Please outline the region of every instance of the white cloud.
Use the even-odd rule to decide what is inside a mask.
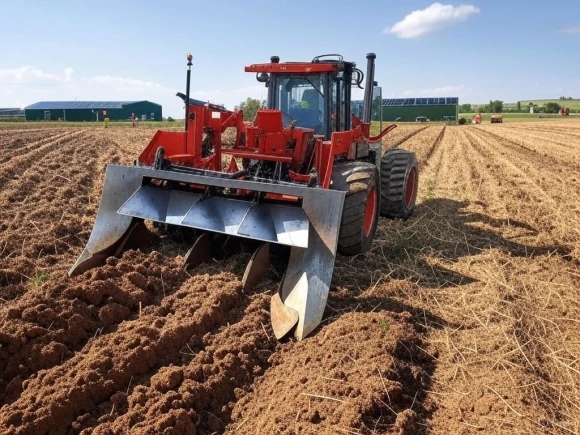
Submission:
[[[16,107],[22,109],[31,104],[33,104],[33,101],[26,101],[16,100],[15,104],[12,105],[12,107]]]
[[[191,93],[191,97],[203,101],[207,101],[218,104],[223,104],[226,108],[231,109],[249,97],[259,99],[266,99],[267,95],[267,89],[262,85],[252,85],[236,89],[225,89],[203,90],[193,90]]]
[[[113,91],[118,92],[120,96],[130,94],[142,94],[149,99],[168,100],[170,106],[183,106],[182,100],[176,97],[177,89],[167,87],[157,82],[116,76],[93,76],[86,81],[91,85],[96,85],[104,91]],[[196,88],[195,84],[192,84],[191,97],[202,101],[206,101],[216,104],[223,104],[226,108],[231,109],[248,97],[261,99],[266,98],[267,92],[263,85],[253,85],[235,89],[219,89],[201,90]],[[179,91],[185,93],[185,90],[180,88]]]
[[[424,9],[413,11],[391,27],[384,28],[383,33],[392,34],[403,39],[409,39],[416,38],[425,34],[453,24],[457,22],[465,21],[470,15],[479,13],[480,9],[472,5],[460,5],[456,7],[450,4],[446,5],[436,2]]]
[[[86,77],[75,76],[73,68],[69,67],[65,69],[61,75],[48,72],[33,66],[24,66],[9,69],[0,69],[0,107],[23,107],[39,101],[94,100],[109,100],[116,101],[145,99],[163,105],[163,116],[182,117],[184,104],[176,95],[176,91],[185,92],[182,81],[172,88],[172,83],[164,84],[142,77],[133,78],[111,75],[98,75]],[[248,97],[263,99],[267,97],[267,90],[261,85],[243,85],[239,88],[228,89],[224,88],[199,90],[199,84],[193,82],[191,96],[197,99],[223,105],[229,109],[233,108]]]
[[[112,86],[124,88],[129,89],[160,89],[164,87],[160,84],[155,82],[128,78],[117,76],[103,75],[105,76],[93,76],[88,79],[88,83],[101,85],[106,86]]]
[[[52,73],[47,73],[40,69],[39,69],[29,65],[17,68],[9,69],[0,68],[0,82],[7,83],[17,83],[47,81],[67,81],[71,79],[73,72],[72,68],[65,68],[63,76]]]
[[[142,99],[152,101],[162,105],[164,116],[176,116],[179,105],[183,103],[175,96],[177,91],[175,88],[169,87],[155,81],[108,75],[100,75],[81,79],[90,95],[84,98],[91,100],[99,99],[116,100],[133,100]],[[100,95],[96,99],[95,95]]]
[[[457,94],[466,95],[471,91],[465,85],[461,84],[462,85],[451,86],[447,86],[431,88],[411,90],[408,90],[403,93],[403,96],[426,97],[446,97],[457,96]]]
[[[73,78],[72,77],[74,70],[71,68],[65,68],[64,73],[65,77],[64,79],[65,81],[69,81]]]
[[[563,29],[561,29],[560,33],[571,34],[580,34],[580,26],[574,26],[576,27],[571,27]]]
[[[103,75],[101,76],[94,76],[82,80],[94,95],[103,95],[102,99],[105,95],[109,95],[107,99],[120,100],[145,99],[161,103],[157,100],[164,98],[171,97],[178,101],[175,96],[176,90],[153,81],[130,78],[119,76]],[[96,99],[93,96],[88,99]]]

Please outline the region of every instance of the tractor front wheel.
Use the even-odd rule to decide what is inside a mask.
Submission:
[[[381,203],[380,208],[381,216],[389,218],[400,218],[407,219],[414,211],[417,194],[419,173],[417,160],[415,154],[410,151],[397,148],[388,149],[381,159]]]
[[[375,236],[379,215],[381,188],[379,181],[379,174],[375,165],[365,162],[351,161],[338,163],[334,165],[331,189],[347,191],[344,204],[337,250],[340,255],[351,256],[363,253],[369,249]]]

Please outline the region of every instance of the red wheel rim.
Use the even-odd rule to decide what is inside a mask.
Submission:
[[[368,194],[367,199],[365,206],[363,229],[364,236],[368,237],[374,224],[376,212],[376,202],[377,196],[375,187],[372,187]]]
[[[415,167],[412,167],[409,173],[405,189],[405,204],[408,208],[411,204],[415,195],[415,186],[416,172]]]

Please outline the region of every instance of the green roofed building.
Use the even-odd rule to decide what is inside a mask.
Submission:
[[[35,103],[24,108],[26,121],[56,120],[71,121],[101,121],[106,117],[113,121],[125,121],[130,120],[133,114],[140,121],[162,121],[162,106],[155,103],[144,100],[142,101],[47,101]]]
[[[429,119],[431,121],[457,121],[458,117],[458,110],[459,102],[457,97],[434,97],[432,98],[406,98],[382,99],[382,117],[383,121],[392,122],[415,122],[418,117]],[[353,100],[351,103],[351,112],[359,117],[362,117],[363,105],[363,100]],[[380,113],[379,106],[373,103],[372,120],[376,121],[380,120]]]
[[[458,115],[458,108],[459,102],[457,97],[435,97],[431,98],[407,98],[383,99],[382,109],[383,121],[415,122],[418,116],[427,118],[431,121],[457,121]]]

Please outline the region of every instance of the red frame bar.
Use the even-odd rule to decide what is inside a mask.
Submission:
[[[256,116],[256,124],[243,122],[243,112],[220,111],[204,106],[190,105],[190,113],[194,118],[188,120],[188,130],[183,132],[172,132],[158,131],[138,158],[139,162],[149,165],[153,163],[157,147],[162,146],[166,149],[165,157],[174,163],[197,168],[218,171],[232,171],[238,166],[230,161],[229,168],[225,168],[222,162],[222,155],[227,155],[233,158],[245,158],[286,163],[290,165],[291,177],[294,181],[308,182],[312,178],[308,175],[296,173],[300,166],[310,130],[298,128],[283,129],[272,110],[265,110],[262,116]],[[320,188],[329,189],[335,159],[342,156],[348,158],[351,148],[358,143],[376,142],[395,128],[395,124],[388,126],[375,136],[370,136],[370,123],[364,123],[356,116],[352,114],[352,129],[344,132],[333,132],[330,142],[317,139],[314,152],[314,164],[318,171]],[[280,68],[291,68],[293,72],[326,71],[334,69],[336,65],[303,63],[301,64],[263,64],[253,65],[247,68],[287,71]],[[213,130],[213,145],[215,153],[205,158],[201,156],[204,128]],[[232,148],[222,148],[221,133],[230,127],[236,127],[236,145]],[[296,200],[286,196],[275,198],[283,201]],[[246,135],[246,144],[240,146],[242,135]],[[287,147],[288,141],[295,141],[295,147]]]
[[[276,63],[254,64],[245,67],[245,72],[288,73],[305,73],[307,74],[312,73],[329,72],[338,71],[337,65],[328,63],[311,63],[306,62],[302,63]]]
[[[222,154],[230,155],[234,157],[273,161],[285,163],[292,163],[293,159],[292,156],[284,156],[264,154],[256,152],[248,151],[242,151],[234,149],[225,148],[221,150]]]

